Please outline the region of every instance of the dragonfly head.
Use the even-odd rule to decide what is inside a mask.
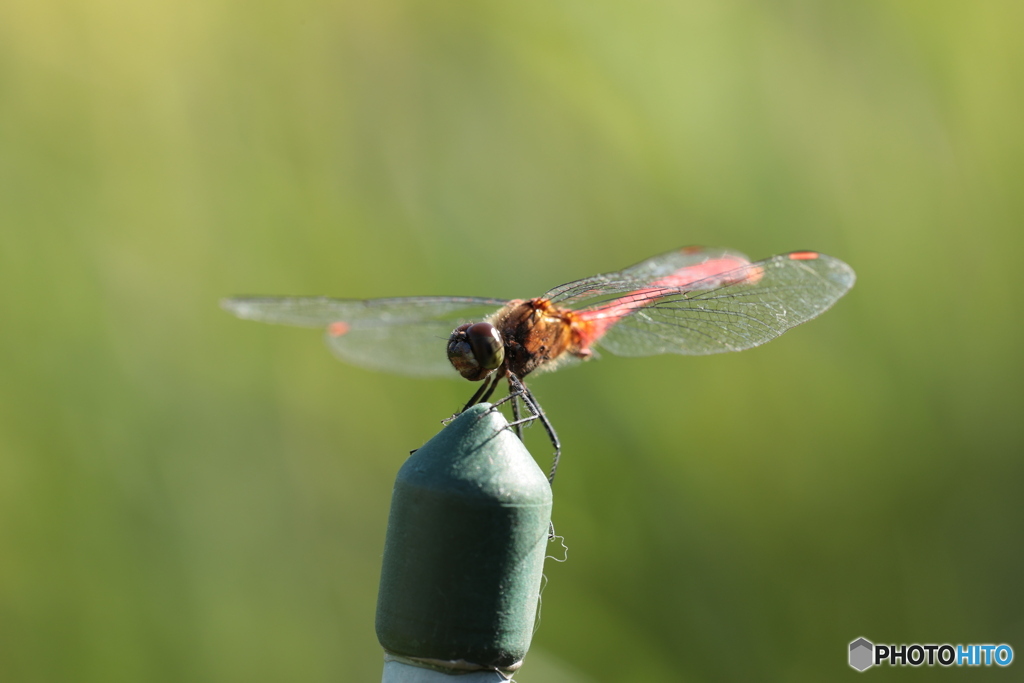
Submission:
[[[450,336],[447,347],[448,358],[457,371],[465,378],[472,381],[482,380],[503,364],[505,358],[503,341],[499,332],[494,326],[486,322],[464,324],[455,329]]]

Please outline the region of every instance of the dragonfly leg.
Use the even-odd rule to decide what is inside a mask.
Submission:
[[[522,398],[524,403],[537,419],[542,423],[555,450],[552,464],[548,476],[548,482],[552,483],[556,473],[560,458],[561,448],[559,439],[551,423],[537,401],[519,378],[510,372],[507,376],[512,393],[518,394]]]
[[[519,402],[521,394],[510,388],[510,393],[506,396],[493,402],[491,410],[496,410],[503,404],[511,402],[513,413],[513,421],[507,426],[514,427],[514,432],[521,441],[523,440],[522,425],[532,421],[537,418],[534,414],[524,418],[521,417],[521,411]]]
[[[506,403],[512,403],[513,421],[507,426],[514,427],[514,431],[519,439],[523,441],[522,425],[537,419],[536,415],[532,413],[524,419],[522,416],[521,407],[519,401],[522,400],[523,390],[523,386],[520,382],[517,389],[510,381],[509,392],[505,397],[495,401],[492,405],[492,410],[497,408]],[[510,374],[506,372],[506,377]]]
[[[511,422],[506,426],[512,427],[516,427],[517,431],[519,427],[524,424],[532,422],[539,418],[535,415],[529,415],[530,416]]]
[[[490,383],[489,387],[480,398],[478,402],[484,402],[488,401],[495,390],[500,380],[496,373],[492,373],[495,375]]]
[[[504,397],[495,401],[492,405],[492,408],[497,408],[506,403],[511,402],[513,403],[513,408],[514,420],[518,420],[520,416],[518,404],[516,406],[516,400],[522,396],[522,390],[514,387],[510,380],[509,387],[509,393]],[[507,372],[501,376],[507,378],[511,373]],[[520,387],[523,387],[520,382]]]
[[[521,442],[523,438],[521,415],[519,401],[519,396],[512,394],[512,410],[514,419],[513,424],[515,428],[515,432]]]
[[[499,380],[497,373],[492,373],[489,377],[485,378],[482,384],[460,412],[464,412],[474,405],[487,400],[491,395],[495,389]]]
[[[520,394],[510,392],[507,396],[504,397],[493,402],[492,408],[497,408],[508,402],[512,401],[520,395]]]
[[[521,394],[517,393],[510,393],[502,402],[511,400],[513,415],[513,421],[508,425],[515,428],[515,433],[521,441],[523,440],[522,429],[522,425],[532,422],[538,419],[538,415],[532,413],[522,418],[520,404]]]

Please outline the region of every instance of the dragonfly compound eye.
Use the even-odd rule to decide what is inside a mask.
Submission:
[[[504,346],[499,332],[489,323],[481,322],[473,324],[465,324],[457,328],[449,338],[447,350],[449,360],[458,372],[464,377],[472,381],[478,381],[483,379],[504,362]]]

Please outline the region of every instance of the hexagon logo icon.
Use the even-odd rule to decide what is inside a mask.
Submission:
[[[873,665],[873,643],[862,637],[850,643],[849,648],[849,665],[853,668],[862,672]]]

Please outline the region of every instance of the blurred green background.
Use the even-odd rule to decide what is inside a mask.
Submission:
[[[372,625],[391,483],[399,465],[472,393],[472,385],[375,374],[334,361],[315,331],[244,323],[217,309],[218,298],[238,294],[323,294],[350,297],[444,294],[519,297],[691,243],[730,247],[759,258],[794,249],[818,249],[851,263],[860,281],[832,311],[761,349],[713,357],[606,358],[532,381],[566,448],[555,492],[555,523],[569,546],[568,563],[548,563],[541,623],[519,681],[825,681],[858,675],[846,664],[847,644],[860,635],[881,643],[1008,643],[1024,656],[1024,366],[1020,263],[1024,235],[1024,3],[923,1],[457,2],[4,0],[0,16],[0,681],[379,681],[381,656]],[[872,670],[876,680],[921,680],[939,673],[926,667]],[[540,429],[526,439],[544,466],[550,449]],[[976,680],[976,669],[942,671],[948,680]],[[1019,678],[1022,661],[994,677]]]

